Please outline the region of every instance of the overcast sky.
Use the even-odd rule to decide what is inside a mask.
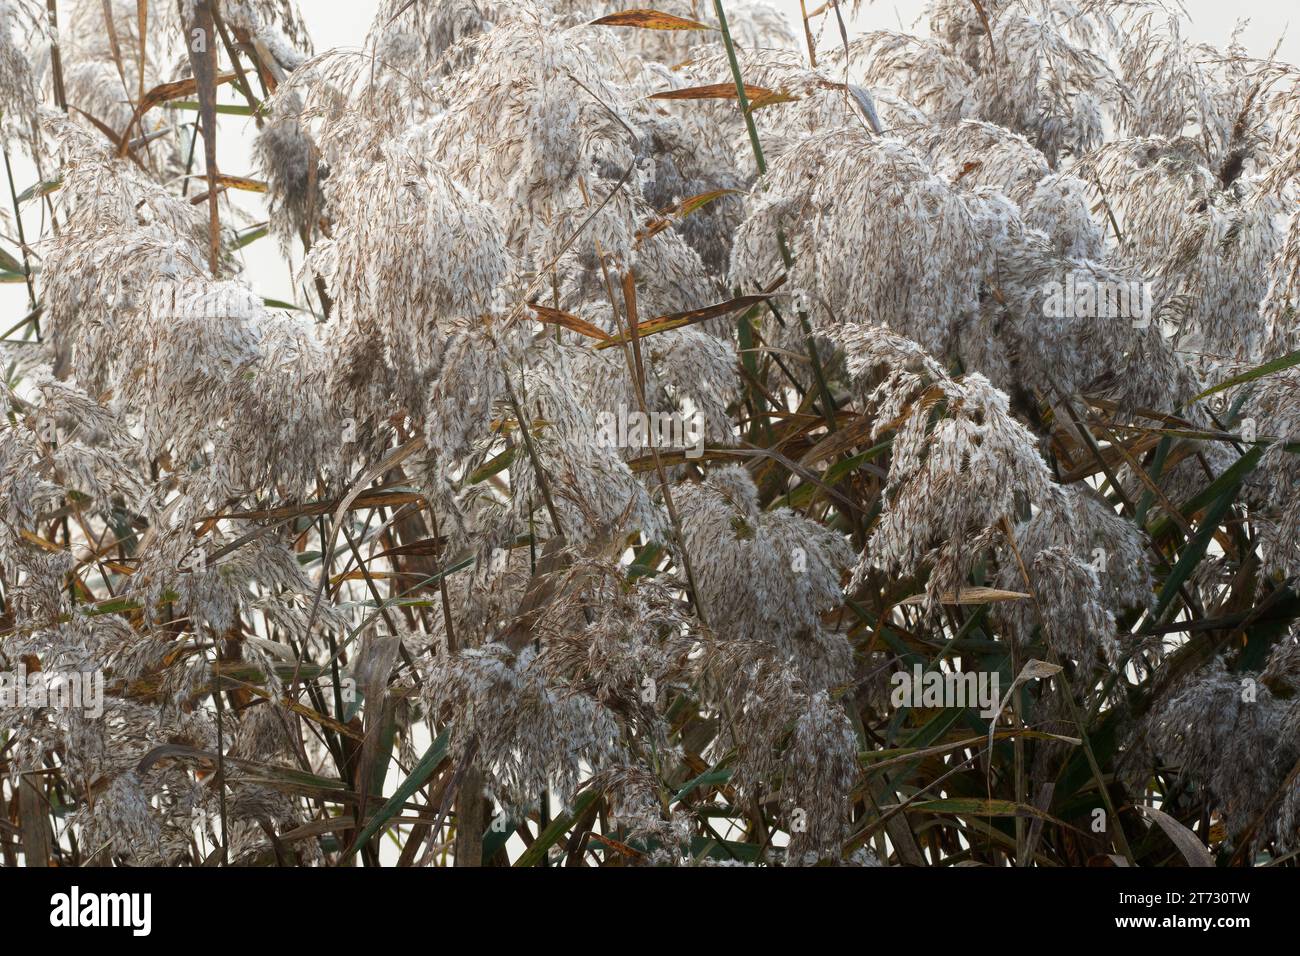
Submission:
[[[1248,19],[1250,24],[1244,36],[1247,49],[1252,54],[1262,56],[1268,53],[1281,35],[1286,35],[1280,57],[1293,63],[1300,62],[1300,42],[1290,28],[1300,17],[1297,12],[1300,8],[1293,0],[1182,0],[1192,20],[1190,39],[1224,45],[1238,18]],[[319,50],[334,46],[360,45],[379,0],[302,0],[300,6]],[[924,0],[876,0],[872,3],[864,2],[854,25],[862,29],[898,29],[900,23],[909,28],[923,14]],[[771,0],[797,25],[799,21],[800,0]],[[628,6],[654,7],[654,0],[629,1]],[[821,5],[821,0],[806,0],[810,11]],[[696,0],[710,5],[712,0]]]

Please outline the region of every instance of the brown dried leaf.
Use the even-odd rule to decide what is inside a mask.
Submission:
[[[185,79],[160,84],[154,87],[143,96],[127,128],[127,135],[134,128],[144,114],[154,107],[171,100],[195,95],[198,91],[198,82],[193,76]],[[233,71],[217,75],[214,80],[214,87],[233,81],[236,75]],[[125,134],[119,143],[119,155],[125,155],[127,140]]]
[[[1161,828],[1184,857],[1190,867],[1211,868],[1215,866],[1214,859],[1199,838],[1183,824],[1168,814],[1156,808],[1139,805],[1138,809],[1153,819]]]
[[[735,83],[719,83],[665,91],[651,95],[650,99],[675,100],[722,99],[737,99],[737,89]],[[773,95],[774,91],[762,87],[745,85],[745,95],[751,101]]]
[[[612,14],[592,21],[590,25],[633,27],[648,29],[677,31],[684,30],[708,30],[713,28],[699,22],[650,9],[631,9]]]
[[[1026,593],[985,587],[963,588],[955,594],[951,592],[941,595],[940,602],[947,605],[972,605],[1026,599],[1032,596]],[[923,603],[926,597],[924,594],[914,594],[897,603],[908,605],[918,605]]]
[[[536,314],[537,319],[545,323],[555,324],[588,337],[596,339],[602,342],[607,342],[611,339],[608,334],[596,326],[577,316],[560,310],[533,303],[529,306]]]
[[[771,297],[763,295],[747,295],[696,310],[660,316],[638,325],[638,338],[695,324],[745,309],[766,301]],[[631,341],[628,337],[619,336],[600,343],[594,348],[603,349],[621,345],[626,341]]]
[[[781,91],[770,91],[752,99],[749,106],[750,112],[769,106],[778,104],[798,101],[801,97]]]

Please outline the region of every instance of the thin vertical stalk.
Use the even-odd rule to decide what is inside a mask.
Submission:
[[[148,0],[137,0],[138,79],[138,93],[137,104],[143,101],[146,91],[147,34],[148,20]]]
[[[558,512],[551,494],[548,478],[532,441],[530,425],[514,391],[508,371],[504,378],[507,395],[510,401],[518,422],[525,448],[534,469],[542,496],[553,525],[556,536],[563,539],[564,535]]]
[[[1107,821],[1114,824],[1114,844],[1131,867],[1137,864],[1126,835],[1121,820],[1106,783],[1105,777],[1095,755],[1083,717],[1074,698],[1073,689],[1050,638],[1046,641],[1050,661],[1060,668],[1054,678],[1061,684],[1060,691],[1067,706],[1070,720],[1075,724],[1080,742],[1107,813]],[[1009,521],[1005,521],[1004,528],[1008,544],[1031,598],[1045,636],[1049,630],[1048,618],[1042,607],[1022,556],[1013,536]],[[1022,838],[1018,827],[1018,851],[1022,846]]]
[[[751,145],[755,158],[759,174],[765,175],[767,168],[756,126],[754,122],[733,42],[729,30],[724,8],[721,0],[714,0],[714,7],[722,35],[725,49],[736,86],[739,108],[745,120]]]
[[[9,153],[7,147],[3,149],[3,155],[16,227],[18,235],[21,255],[24,269],[24,278],[29,296],[29,306],[32,311],[36,311],[37,301],[31,276],[31,270],[27,250],[27,245],[19,202],[14,183]],[[39,338],[39,316],[33,320]]]
[[[68,109],[62,64],[60,47],[58,41],[58,23],[57,4],[56,0],[47,0],[47,10],[49,27],[53,38],[51,45],[51,63],[55,101],[60,110],[66,113]]]
[[[811,69],[816,69],[817,65],[815,48],[815,44],[810,25],[806,5],[806,0],[800,0],[801,15],[809,56],[809,61]]]
[[[767,167],[760,140],[747,95],[740,67],[728,26],[722,0],[714,0],[714,5],[737,92],[738,105],[744,119],[759,175],[766,175]],[[814,375],[817,383],[823,406],[823,411],[829,430],[835,431],[835,405],[826,381],[820,359],[817,353],[811,327],[805,312],[799,311],[799,318]],[[794,260],[783,235],[779,233],[777,239],[783,261],[788,272],[793,266]]]
[[[226,794],[226,778],[224,756],[225,747],[224,730],[224,716],[225,712],[223,696],[222,681],[219,669],[220,653],[214,651],[214,685],[213,696],[216,708],[216,733],[217,754],[216,783],[218,790],[221,830],[220,861],[223,865],[228,863],[229,829],[229,821]]]
[[[192,67],[196,82],[205,150],[205,162],[208,185],[209,227],[209,268],[214,278],[218,276],[220,251],[220,225],[218,208],[216,130],[216,35],[211,0],[197,0],[194,9],[194,17],[190,24],[187,39]]]
[[[631,339],[635,364],[634,375],[637,386],[636,390],[639,407],[646,420],[650,420],[645,391],[645,371],[642,357],[636,299],[634,274],[630,270],[624,275],[622,289],[626,311],[626,328],[623,337]],[[683,531],[673,500],[668,480],[655,443],[651,441],[651,452],[664,496],[666,508],[680,549],[682,562],[695,606],[696,613],[703,624],[708,625],[707,615],[703,606],[692,567]],[[615,307],[614,312],[617,318],[618,312]]]

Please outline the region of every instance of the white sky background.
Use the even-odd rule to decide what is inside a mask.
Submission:
[[[1238,18],[1249,18],[1251,23],[1244,37],[1247,50],[1254,55],[1265,55],[1290,24],[1300,25],[1300,8],[1291,0],[1242,0],[1232,4],[1225,0],[1184,0],[1183,5],[1192,19],[1191,39],[1198,42],[1209,42],[1223,46]],[[379,0],[300,0],[299,5],[318,50],[336,46],[360,46]],[[864,4],[851,26],[861,29],[898,29],[900,20],[907,28],[922,15],[923,0],[877,0]],[[1280,53],[1281,59],[1300,63],[1300,35],[1288,35]],[[771,0],[799,25],[799,0]],[[636,0],[636,5],[654,8],[654,0]],[[821,0],[807,0],[810,11],[821,5]]]

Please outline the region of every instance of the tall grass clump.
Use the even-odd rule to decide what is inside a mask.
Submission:
[[[853,31],[840,4],[788,21],[764,0],[655,0],[655,10],[602,0],[384,0],[359,47],[316,51],[292,0],[0,0],[0,127],[9,189],[0,235],[5,330],[0,347],[0,859],[6,866],[749,865],[1237,866],[1291,864],[1300,845],[1300,72],[1290,64],[1188,42],[1184,17],[1157,1],[931,0],[919,34]],[[245,272],[264,257],[292,264],[293,302],[268,297]]]

